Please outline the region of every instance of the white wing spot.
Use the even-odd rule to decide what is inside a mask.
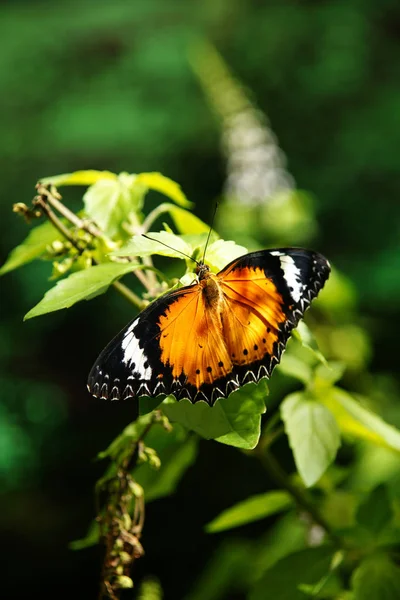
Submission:
[[[133,371],[139,374],[139,379],[144,380],[150,380],[152,372],[151,367],[147,366],[147,367],[144,366],[147,360],[142,348],[139,345],[139,339],[134,335],[133,330],[137,322],[137,319],[129,328],[126,333],[121,345],[124,352],[123,357],[123,361],[127,367],[133,366]]]
[[[291,288],[291,294],[293,298],[296,302],[299,302],[303,295],[304,284],[301,281],[301,273],[300,269],[296,266],[295,262],[291,256],[285,254],[278,251],[271,252],[271,254],[279,257],[280,262],[282,270],[283,270],[286,282],[289,288]]]

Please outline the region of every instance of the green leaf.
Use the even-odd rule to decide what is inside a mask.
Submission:
[[[126,447],[130,446],[132,442],[137,440],[142,436],[144,431],[153,420],[154,416],[150,413],[149,413],[140,417],[125,427],[121,434],[114,439],[108,447],[97,455],[99,459],[103,459],[109,457],[116,460],[120,454]]]
[[[162,410],[171,421],[178,422],[188,429],[196,432],[206,439],[214,439],[222,443],[250,450],[256,446],[260,435],[261,414],[265,413],[265,398],[267,394],[267,387],[264,380],[258,384],[250,383],[235,391],[228,398],[220,399],[212,408],[204,402],[198,402],[192,405],[188,400],[184,399],[178,402],[174,401],[169,398],[162,404]]]
[[[77,540],[75,540],[69,543],[69,548],[73,550],[79,550],[87,548],[96,545],[99,541],[100,535],[98,522],[94,520],[90,525],[88,531],[84,538]]]
[[[210,227],[191,212],[173,204],[165,203],[158,206],[156,210],[162,210],[169,213],[173,221],[175,226],[180,234],[196,234],[196,235],[205,233],[208,234]]]
[[[293,500],[287,491],[272,491],[253,496],[227,509],[206,525],[206,532],[213,533],[222,531],[229,529],[262,519],[287,509],[293,505]]]
[[[345,433],[361,439],[364,439],[375,444],[400,451],[400,431],[393,426],[386,423],[382,418],[365,408],[349,394],[343,390],[337,387],[332,387],[325,395],[321,396],[321,400],[335,416],[341,430]]]
[[[130,214],[140,211],[143,205],[144,196],[146,192],[146,188],[137,184],[135,175],[130,175],[126,173],[120,173],[117,178],[106,178],[100,179],[88,188],[83,198],[86,214],[96,222],[105,233],[112,237],[117,233],[121,231],[123,223],[128,221]]]
[[[386,526],[390,523],[394,516],[394,512],[391,503],[387,488],[383,483],[371,491],[368,497],[359,505],[356,515],[356,521],[375,536],[378,536]]]
[[[354,572],[352,578],[352,587],[354,591],[354,600],[398,600],[400,597],[400,568],[394,564],[386,554],[374,554],[365,559]]]
[[[219,400],[220,405],[231,428],[231,431],[217,437],[216,441],[229,445],[245,449],[254,449],[259,440],[261,424],[261,414],[266,413],[266,401],[268,394],[268,388],[266,380],[262,379],[258,384],[250,383],[243,386],[228,397]]]
[[[57,282],[57,284],[48,291],[40,302],[24,316],[24,320],[51,312],[67,308],[82,300],[87,300],[105,292],[112,283],[124,274],[134,270],[139,266],[132,263],[110,263],[112,262],[90,267],[90,268],[73,273],[66,278]]]
[[[219,271],[222,269],[233,260],[247,253],[247,249],[243,246],[241,246],[232,241],[218,240],[208,246],[206,253],[206,261],[209,266]]]
[[[310,366],[302,360],[296,356],[287,352],[283,355],[281,363],[277,367],[284,375],[295,378],[301,381],[306,385],[310,384],[313,379],[313,372]]]
[[[40,179],[40,183],[45,184],[51,184],[59,187],[65,185],[86,185],[84,186],[92,185],[101,180],[107,179],[108,180],[117,180],[117,175],[108,171],[88,170],[75,171],[75,172],[52,176]]]
[[[317,360],[323,364],[327,365],[327,361],[320,351],[317,343],[312,333],[306,324],[302,319],[293,331],[293,337],[301,342],[302,345],[310,351]]]
[[[315,386],[321,388],[328,387],[340,380],[344,372],[346,367],[345,363],[338,361],[330,361],[327,363],[318,365],[315,370]]]
[[[164,231],[161,232],[152,232],[145,234],[153,239],[138,235],[134,237],[123,247],[111,253],[112,256],[147,256],[155,254],[183,259],[182,253],[190,257],[193,251],[190,245],[185,242],[181,237]]]
[[[334,459],[340,444],[340,431],[335,419],[331,412],[323,405],[314,399],[306,392],[299,392],[287,396],[281,406],[281,414],[293,453],[298,471],[306,486],[311,486],[317,482]]]
[[[198,442],[198,438],[193,435],[188,435],[187,431],[179,424],[175,424],[172,431],[167,431],[160,425],[154,425],[146,436],[145,441],[146,445],[155,450],[161,461],[161,467],[157,470],[153,468],[146,463],[139,465],[134,471],[134,478],[144,489],[146,502],[151,501],[172,494],[175,490],[185,471],[196,461]]]
[[[186,197],[178,183],[165,176],[158,172],[152,172],[150,173],[141,173],[136,176],[136,183],[143,185],[152,190],[157,191],[165,195],[182,207],[190,208],[193,204]]]
[[[204,249],[209,235],[210,233],[209,243],[213,243],[215,241],[219,239],[218,235],[214,230],[210,231],[209,228],[207,232],[186,234],[181,235],[182,239],[188,243],[192,247],[197,259],[202,260],[204,256]]]
[[[165,393],[156,397],[145,396],[141,396],[138,398],[139,406],[139,416],[142,416],[152,412],[154,410],[160,405],[165,398]]]
[[[320,547],[309,548],[295,552],[281,559],[265,572],[248,595],[249,600],[265,600],[266,596],[282,600],[303,600],[307,597],[299,590],[299,586],[303,584],[316,584],[325,575],[329,572],[334,549],[328,546],[318,546]]]
[[[22,244],[19,245],[11,251],[6,261],[0,270],[0,275],[2,275],[32,261],[42,255],[46,250],[47,246],[55,241],[60,239],[60,234],[50,222],[46,222],[32,229]]]
[[[149,227],[154,224],[157,218],[166,213],[170,214],[171,217],[174,222],[175,226],[180,234],[189,235],[194,235],[199,236],[203,234],[207,235],[210,229],[208,225],[202,221],[190,211],[170,203],[162,203],[155,208],[152,212],[150,212],[146,218],[146,223]]]

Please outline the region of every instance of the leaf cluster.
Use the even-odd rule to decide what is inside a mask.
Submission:
[[[250,545],[240,541],[230,558],[223,546],[208,569],[218,571],[224,591],[233,587],[249,590],[249,599],[262,599],[266,587],[279,598],[372,598],[366,590],[373,589],[376,597],[395,598],[399,588],[399,570],[395,562],[394,549],[400,542],[396,505],[387,487],[378,485],[365,495],[352,488],[348,471],[334,464],[342,445],[373,445],[395,453],[400,452],[400,432],[368,408],[368,399],[352,392],[340,384],[351,366],[333,355],[326,360],[308,326],[303,323],[299,327],[278,370],[287,391],[275,406],[269,398],[266,383],[247,384],[211,408],[203,403],[192,405],[186,400],[178,402],[172,397],[152,399],[145,397],[139,399],[139,418],[127,427],[99,458],[109,460],[109,466],[98,486],[115,494],[115,488],[106,487],[117,480],[132,481],[133,491],[122,510],[118,496],[111,504],[118,513],[118,529],[111,541],[111,555],[121,534],[120,523],[134,515],[139,499],[143,497],[149,502],[173,493],[186,471],[196,460],[199,438],[210,439],[237,448],[260,461],[274,480],[277,488],[247,498],[216,516],[205,528],[208,533],[217,533],[274,517],[275,525],[265,538]],[[36,209],[50,220],[33,228],[25,241],[13,250],[0,272],[4,274],[37,259],[52,261],[55,284],[24,318],[30,318],[67,308],[82,300],[89,300],[104,292],[112,285],[139,308],[168,289],[193,281],[195,261],[203,257],[209,227],[189,211],[191,205],[177,184],[158,173],[129,174],[92,171],[79,172],[44,179],[28,215],[34,215]],[[213,230],[206,260],[213,270],[219,270],[229,261],[246,252],[246,248],[222,239]],[[84,185],[89,187],[83,196],[83,209],[76,215],[62,203],[54,186]],[[296,473],[290,476],[281,469],[272,449],[276,441],[286,439],[293,453]],[[172,278],[155,267],[153,257],[158,255],[184,261],[185,275]],[[337,290],[329,284],[320,301],[320,316],[315,325],[323,345],[333,332],[321,336],[322,319],[329,314],[330,298]],[[173,202],[164,202],[145,215],[144,203],[149,190],[166,195]],[[119,279],[134,274],[146,290],[139,298]],[[92,526],[86,539],[75,542],[73,548],[82,548],[99,540],[99,527]],[[236,569],[245,554],[255,565],[254,570]],[[172,426],[162,427],[154,419],[155,412],[161,412]],[[166,218],[161,231],[151,231],[159,218]],[[349,501],[339,519],[344,493]],[[115,526],[108,524],[102,534],[106,538]],[[138,449],[132,464],[132,447]],[[124,568],[118,577],[128,577]],[[199,585],[203,589],[209,573]]]

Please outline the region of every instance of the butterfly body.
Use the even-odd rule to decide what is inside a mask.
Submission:
[[[203,400],[212,405],[218,398],[225,397],[243,384],[269,376],[280,358],[291,332],[312,300],[323,286],[329,275],[329,263],[318,253],[302,249],[284,248],[249,253],[233,261],[217,274],[212,273],[207,265],[199,263],[196,271],[198,279],[191,285],[169,292],[152,303],[115,337],[99,356],[89,375],[88,388],[94,396],[112,399],[123,399],[145,395],[174,394],[177,399],[188,398],[193,402]]]

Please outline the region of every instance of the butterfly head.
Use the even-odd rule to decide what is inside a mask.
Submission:
[[[210,271],[210,267],[207,265],[202,261],[201,261],[197,263],[196,270],[196,274],[198,277],[199,281],[205,279]]]

